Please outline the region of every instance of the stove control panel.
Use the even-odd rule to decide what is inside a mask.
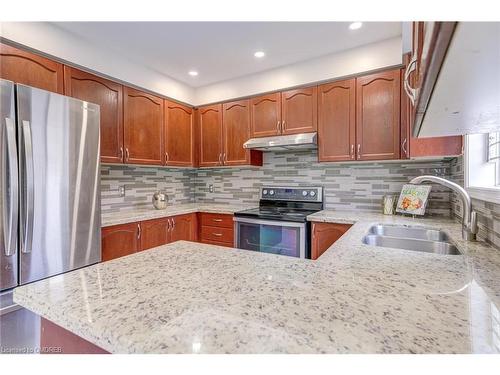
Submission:
[[[267,200],[297,201],[318,202],[322,202],[323,192],[323,187],[262,187],[260,191],[260,199]]]

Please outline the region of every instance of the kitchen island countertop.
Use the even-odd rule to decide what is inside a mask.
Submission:
[[[428,219],[418,220],[374,214],[333,211],[325,210],[308,217],[313,221],[353,223],[352,227],[316,261],[180,241],[82,269],[17,288],[13,294],[16,302],[75,334],[112,353],[443,353],[500,352],[500,251],[481,242],[469,243],[460,240],[460,225],[450,220]],[[363,245],[361,239],[371,224],[380,222],[430,226],[447,231],[463,255],[446,256]]]

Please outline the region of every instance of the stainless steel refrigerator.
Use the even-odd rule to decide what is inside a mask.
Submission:
[[[12,289],[18,286],[95,263],[101,261],[99,183],[100,179],[99,154],[99,105],[4,80],[0,80],[0,304],[0,315],[16,309],[11,303]]]

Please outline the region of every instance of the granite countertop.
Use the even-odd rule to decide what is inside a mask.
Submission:
[[[323,211],[308,217],[314,221],[354,223],[352,227],[316,261],[180,241],[17,288],[13,294],[16,302],[110,352],[117,353],[491,353],[500,353],[500,252],[480,242],[468,244],[460,239],[460,225],[450,220],[417,220],[373,214],[330,211]],[[363,245],[360,241],[370,225],[382,222],[402,223],[440,228],[449,233],[464,255],[446,256]]]
[[[101,226],[104,227],[115,225],[166,217],[177,215],[200,212],[226,214],[233,214],[234,212],[257,207],[258,203],[253,205],[231,204],[196,203],[186,203],[184,204],[178,204],[168,205],[166,209],[160,210],[155,209],[151,206],[150,208],[141,208],[121,211],[108,213],[103,213],[101,217]]]

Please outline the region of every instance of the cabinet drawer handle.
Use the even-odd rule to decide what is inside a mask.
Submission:
[[[361,158],[361,146],[358,142],[357,147],[357,152],[358,158]]]
[[[125,157],[126,161],[129,161],[129,153],[128,146],[125,150]]]
[[[355,156],[354,153],[354,144],[351,144],[351,149],[350,154],[351,152],[351,157],[353,160]]]
[[[213,221],[216,222],[222,222],[222,219],[215,219],[214,217]]]
[[[168,164],[169,159],[169,155],[167,151],[165,154],[165,164]]]
[[[175,220],[176,219],[172,218],[172,228],[170,229],[174,230],[176,223],[175,224]]]
[[[213,233],[211,234],[217,237],[221,237],[223,235],[220,233]]]
[[[120,159],[123,163],[124,159],[124,152],[123,147],[120,147]]]
[[[140,224],[137,224],[137,239],[140,239],[141,237],[141,228]]]
[[[286,131],[286,122],[284,119],[282,122],[281,131],[282,133]]]
[[[276,130],[278,135],[280,132],[280,121],[277,121]]]

